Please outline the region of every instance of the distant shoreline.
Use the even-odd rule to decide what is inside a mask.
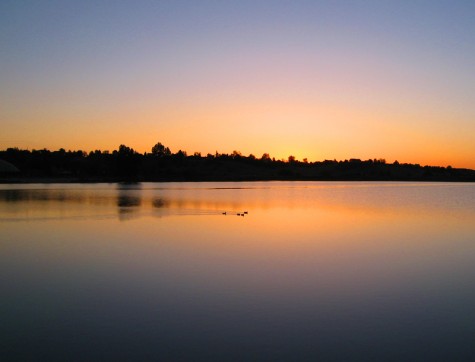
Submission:
[[[372,182],[399,182],[408,183],[412,182],[419,183],[474,183],[475,179],[464,180],[444,179],[359,179],[346,179],[342,178],[334,179],[211,179],[191,180],[177,179],[143,180],[139,179],[135,180],[113,179],[90,179],[68,178],[10,178],[0,178],[0,184],[85,184],[98,184],[102,183],[106,184],[127,183],[168,183],[172,182],[176,183],[197,182],[195,183],[216,182],[300,182]]]
[[[300,161],[291,156],[286,160],[277,160],[266,153],[259,158],[252,155],[244,156],[236,150],[231,154],[209,154],[202,156],[199,152],[189,156],[184,150],[173,153],[166,147],[159,143],[152,148],[152,152],[141,154],[126,146],[122,145],[112,153],[98,150],[88,154],[82,151],[21,150],[16,148],[10,148],[0,152],[0,183],[105,183],[128,182],[193,182],[284,181],[385,181],[394,182],[398,181],[417,182],[475,182],[475,170],[460,168],[421,165],[395,162],[387,164],[385,159],[370,159],[366,160],[352,159],[339,161],[335,160],[327,160],[314,162]]]

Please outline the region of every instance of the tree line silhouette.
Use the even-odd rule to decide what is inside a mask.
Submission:
[[[448,181],[475,181],[475,170],[459,169],[450,167],[428,166],[395,162],[390,164],[383,159],[371,159],[367,160],[351,159],[342,161],[330,160],[310,162],[306,159],[299,161],[292,155],[286,160],[273,158],[266,152],[259,158],[251,154],[246,156],[235,150],[231,154],[221,153],[202,155],[198,151],[191,155],[181,149],[173,154],[169,148],[159,142],[152,147],[151,152],[140,153],[125,145],[120,145],[118,149],[111,152],[98,150],[87,153],[81,150],[74,151],[62,149],[51,151],[46,149],[38,150],[24,150],[16,148],[10,148],[0,151],[0,158],[19,168],[19,173],[0,173],[1,179],[5,182],[28,182],[33,180],[46,181],[112,182],[121,181],[225,181],[280,180],[327,180]]]

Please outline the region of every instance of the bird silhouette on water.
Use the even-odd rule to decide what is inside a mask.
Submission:
[[[245,212],[239,212],[235,214],[238,216],[240,216],[245,217],[243,216],[248,215],[248,211],[243,211]],[[229,212],[226,211],[222,212],[222,215],[227,215],[228,213]]]

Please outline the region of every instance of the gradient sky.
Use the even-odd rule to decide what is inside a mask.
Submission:
[[[0,8],[0,150],[9,147],[58,149],[113,150],[123,143],[141,152],[149,151],[158,140],[175,152],[179,149],[206,153],[239,151],[259,157],[266,151],[276,158],[287,158],[290,154],[311,160],[361,158],[385,158],[390,162],[394,161],[447,166],[475,168],[475,1],[366,1],[224,1],[66,1],[41,1],[1,0]]]

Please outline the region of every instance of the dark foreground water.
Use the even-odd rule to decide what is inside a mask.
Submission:
[[[253,183],[173,183],[73,185],[0,185],[0,360],[160,360],[224,360],[393,361],[475,361],[475,184],[407,183],[257,182]]]

